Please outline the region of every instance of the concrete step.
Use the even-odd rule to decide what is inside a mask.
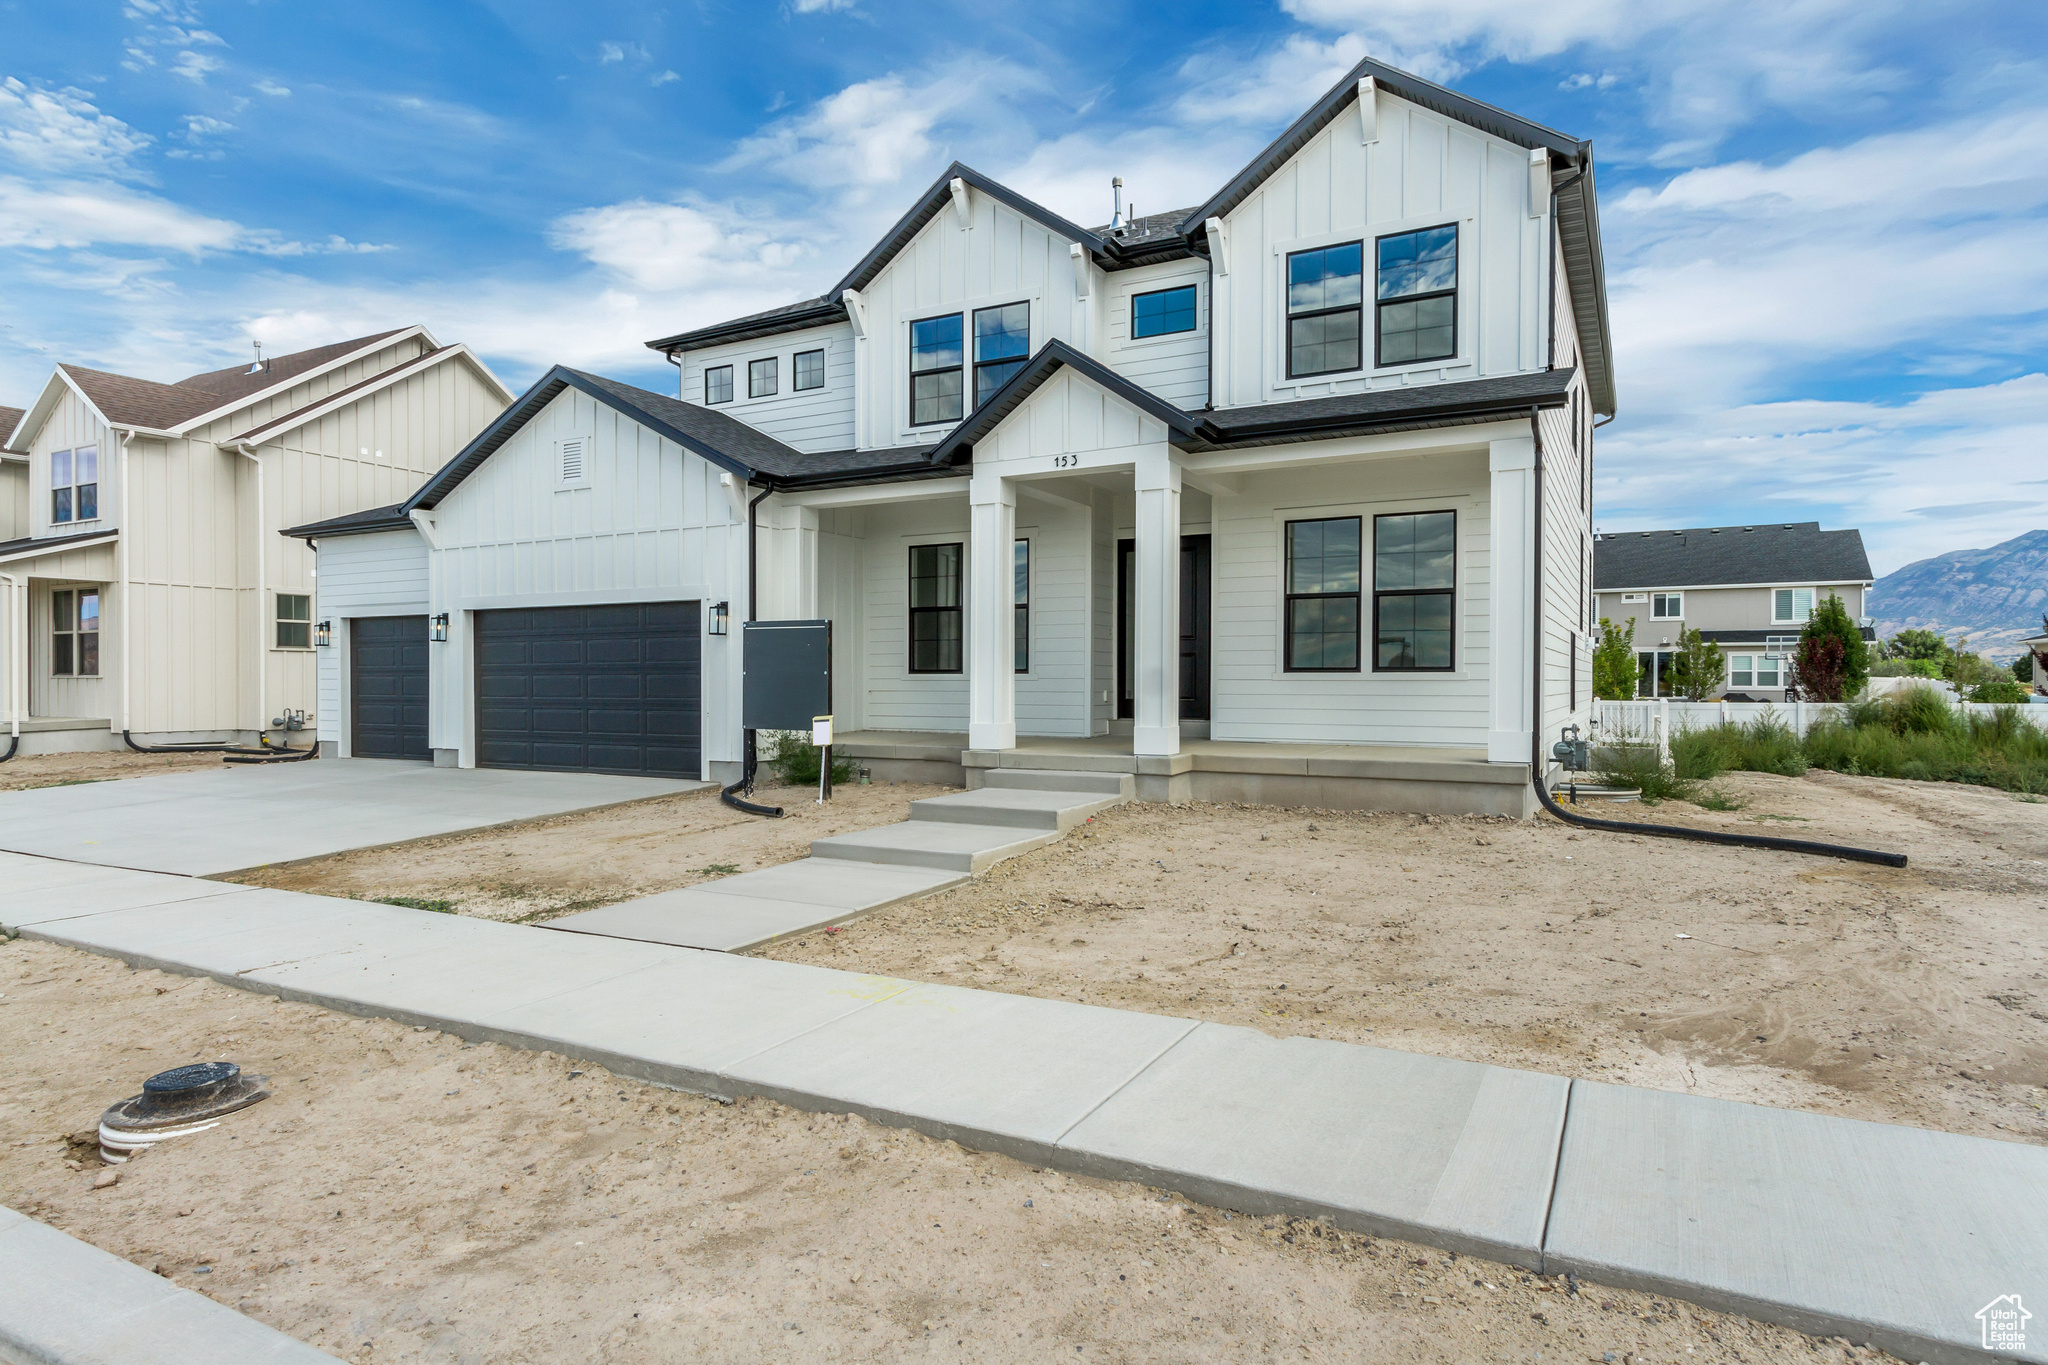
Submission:
[[[1091,772],[1004,768],[983,769],[983,789],[1083,792],[1119,795],[1129,800],[1135,793],[1135,777],[1127,772]]]
[[[911,821],[969,824],[1066,832],[1097,812],[1125,803],[1125,796],[1078,791],[994,789],[987,788],[914,801],[910,806]]]
[[[911,820],[871,830],[816,839],[811,846],[812,857],[902,866],[924,867],[963,873],[979,873],[995,863],[1060,839],[1058,829],[1023,830],[1014,827],[918,820]]]

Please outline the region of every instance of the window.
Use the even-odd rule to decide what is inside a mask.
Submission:
[[[961,543],[913,546],[909,552],[909,672],[914,673],[962,673],[962,615],[961,598],[962,548]]]
[[[52,508],[51,519],[54,524],[97,519],[97,446],[86,446],[73,450],[55,451],[51,457]]]
[[[557,442],[558,464],[558,482],[562,485],[577,485],[585,483],[587,443],[584,437],[563,438]]]
[[[311,599],[309,595],[280,593],[276,597],[276,647],[283,649],[311,648]]]
[[[1683,617],[1682,593],[1658,593],[1651,596],[1651,615],[1653,619],[1679,619]]]
[[[1361,521],[1357,516],[1287,522],[1286,527],[1285,666],[1286,671],[1357,671],[1360,657]]]
[[[733,396],[733,367],[729,365],[707,368],[704,372],[704,400],[707,405],[732,402]]]
[[[1729,687],[1746,687],[1756,686],[1754,680],[1754,657],[1746,655],[1730,655]]]
[[[1791,588],[1774,590],[1774,622],[1804,622],[1812,616],[1814,608],[1814,588]]]
[[[1361,367],[1362,307],[1362,241],[1291,254],[1287,257],[1288,375],[1295,378],[1353,369]]]
[[[776,356],[749,361],[749,376],[748,391],[750,399],[776,395],[778,385],[778,362]]]
[[[1377,242],[1378,364],[1384,366],[1447,358],[1456,355],[1457,226],[1445,226],[1380,238]]]
[[[825,384],[825,353],[821,348],[797,353],[793,357],[793,375],[792,386],[794,391],[803,391],[823,388]]]
[[[1030,547],[1029,539],[1020,539],[1015,542],[1014,583],[1015,623],[1014,669],[1018,673],[1026,673],[1029,667]]]
[[[911,425],[926,425],[960,420],[962,413],[962,318],[957,314],[911,322]]]
[[[1775,654],[1753,655],[1730,655],[1729,687],[1734,688],[1777,688],[1783,685],[1785,656]]]
[[[1135,339],[1194,331],[1197,326],[1197,291],[1194,285],[1138,294],[1132,296],[1131,337]]]
[[[1759,657],[1756,686],[1760,687],[1775,688],[1782,686],[1785,659],[1781,656],[1768,654]]]
[[[1380,671],[1446,671],[1453,667],[1453,596],[1455,565],[1455,512],[1441,512],[1375,516],[1374,629],[1376,644],[1375,668]]]
[[[1030,353],[1029,303],[1020,302],[974,311],[974,324],[976,407],[980,406],[1009,379],[1024,367]]]
[[[99,638],[100,626],[100,593],[94,589],[66,589],[52,592],[52,658],[51,671],[54,676],[98,677],[100,670]]]
[[[1638,652],[1639,677],[1638,690],[1641,697],[1667,697],[1672,695],[1670,679],[1675,653],[1670,651]]]

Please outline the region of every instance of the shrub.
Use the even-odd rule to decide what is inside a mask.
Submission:
[[[1895,733],[1945,734],[1955,729],[1958,723],[1956,712],[1942,692],[1930,687],[1914,686],[1895,691],[1883,700],[1884,721]]]
[[[1691,797],[1699,785],[1698,780],[1679,776],[1673,765],[1666,763],[1654,745],[1626,742],[1601,746],[1595,753],[1598,780],[1608,785],[1640,789],[1642,802],[1653,804],[1666,799],[1685,799]]]
[[[1592,665],[1594,696],[1601,700],[1627,700],[1635,697],[1639,683],[1640,666],[1633,648],[1635,618],[1630,617],[1624,629],[1603,616],[1600,621],[1600,638],[1593,652]]]
[[[1709,780],[1723,771],[1755,771],[1799,777],[1810,765],[1788,725],[1773,712],[1768,712],[1745,724],[1731,722],[1680,732],[1671,739],[1673,766],[1678,775],[1698,781]]]
[[[2029,689],[2014,678],[2008,677],[1993,677],[1980,683],[1970,691],[1969,696],[1972,702],[2002,704],[2025,703],[2029,694]]]
[[[812,744],[808,735],[797,731],[775,732],[772,749],[765,757],[766,763],[784,783],[795,786],[817,786],[820,777],[821,750]],[[832,779],[835,784],[851,783],[858,773],[855,763],[850,759],[835,755],[832,767]]]

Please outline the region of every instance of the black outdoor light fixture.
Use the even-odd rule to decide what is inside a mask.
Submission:
[[[721,601],[712,605],[710,613],[709,634],[713,636],[726,636],[729,632],[729,602]]]
[[[322,620],[315,626],[314,641],[315,646],[324,648],[332,646],[332,622],[328,620]]]
[[[437,643],[444,643],[448,641],[449,635],[449,616],[446,612],[436,614],[431,618],[430,627],[430,641]]]

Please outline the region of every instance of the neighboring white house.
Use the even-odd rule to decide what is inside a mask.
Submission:
[[[288,712],[314,712],[313,555],[276,532],[296,522],[388,503],[409,493],[503,408],[513,395],[462,345],[443,346],[415,325],[164,384],[62,363],[27,411],[0,410],[0,444],[10,448],[0,475],[0,528],[0,724],[23,731],[21,752],[121,746],[124,731],[141,743],[255,738]]]
[[[1593,551],[1597,615],[1623,628],[1633,620],[1641,696],[1672,696],[1667,674],[1686,630],[1696,630],[1722,650],[1726,663],[1724,691],[1734,699],[1781,701],[1790,680],[1798,640],[1816,605],[1835,595],[1871,641],[1876,634],[1865,612],[1865,596],[1875,580],[1858,530],[1822,531],[1817,521],[1598,534]]]
[[[319,614],[338,644],[324,655],[320,739],[340,753],[432,751],[439,762],[734,776],[739,760],[742,620],[830,618],[839,745],[881,776],[967,777],[995,765],[1129,770],[1143,796],[1524,812],[1532,752],[1589,703],[1591,426],[1615,405],[1590,146],[1368,59],[1203,205],[1087,229],[956,163],[843,279],[820,298],[648,343],[679,366],[677,398],[557,367],[413,497],[379,513],[295,528],[320,546]],[[408,665],[386,643],[425,631],[436,640]],[[389,700],[425,691],[430,704],[409,718]],[[1543,712],[1531,713],[1540,652]]]

